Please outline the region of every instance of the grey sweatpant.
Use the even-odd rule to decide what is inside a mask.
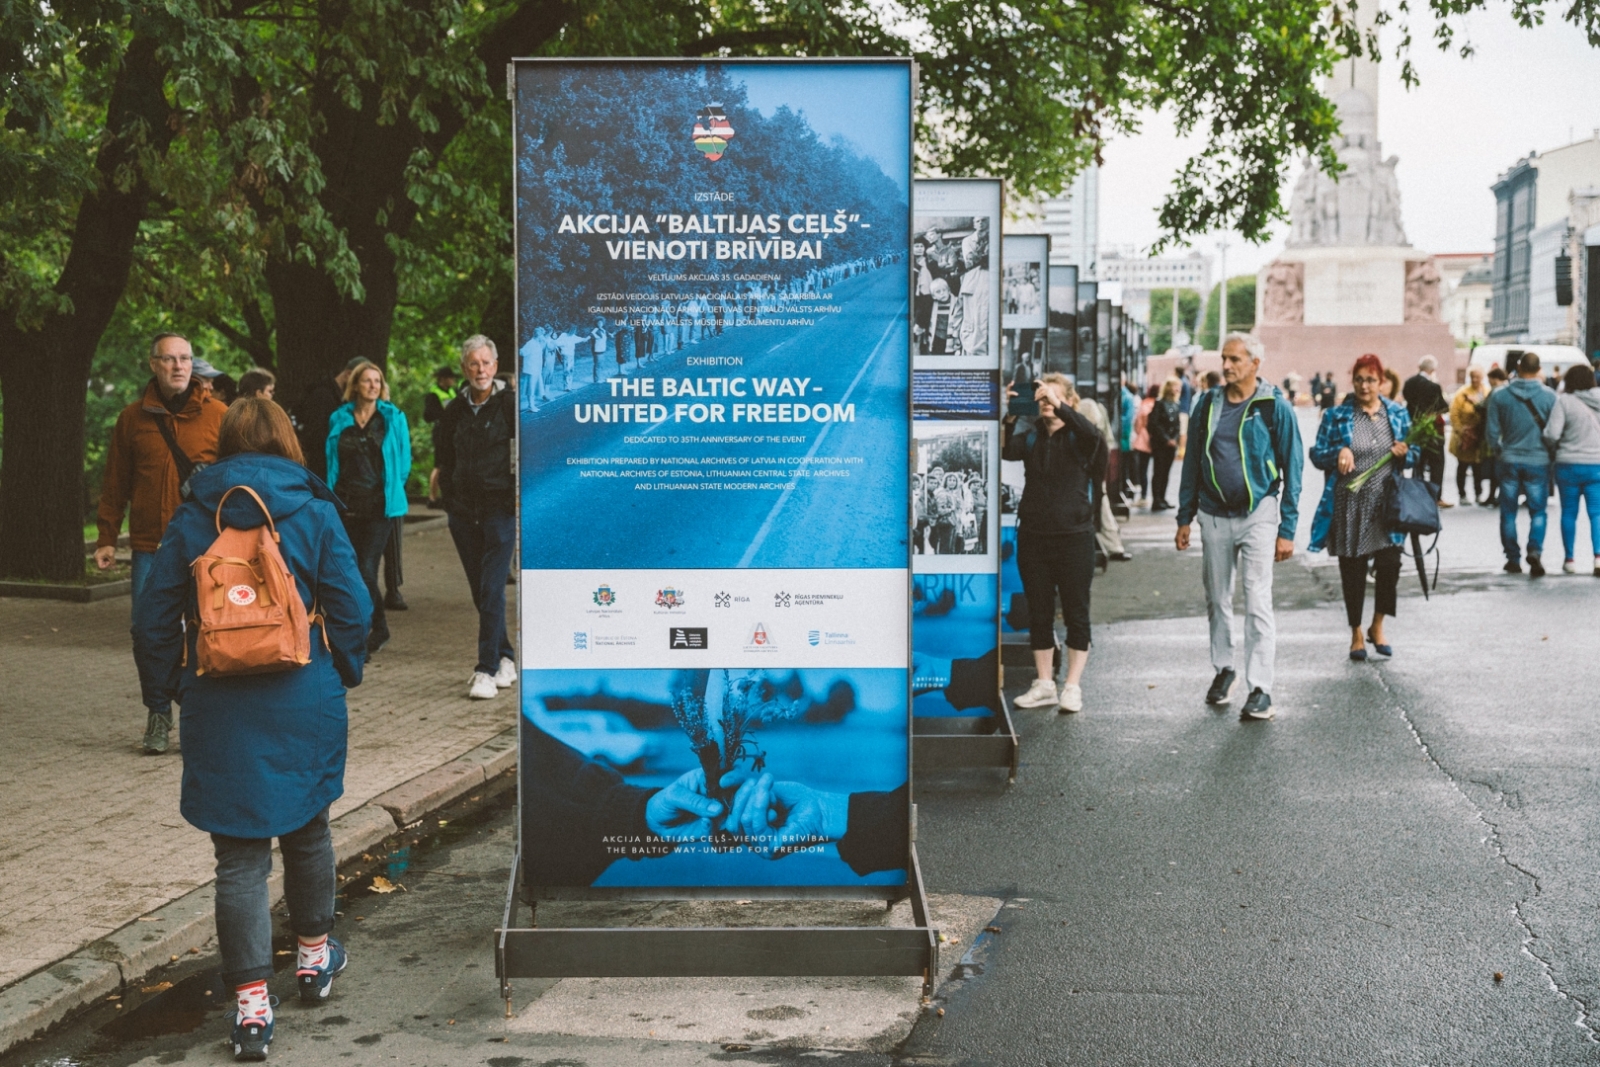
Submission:
[[[1274,558],[1279,517],[1279,500],[1274,496],[1263,499],[1249,516],[1234,518],[1217,517],[1201,512],[1197,517],[1202,544],[1204,584],[1207,600],[1210,635],[1210,653],[1213,670],[1236,668],[1232,627],[1235,570],[1242,574],[1245,597],[1244,677],[1248,691],[1258,687],[1270,695],[1274,683],[1275,633],[1272,592]]]

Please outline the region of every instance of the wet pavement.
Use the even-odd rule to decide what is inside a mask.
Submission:
[[[919,782],[919,846],[930,893],[1003,903],[987,931],[946,954],[937,1013],[923,1013],[895,1047],[828,1051],[829,1040],[701,1042],[637,1005],[646,1033],[563,1034],[539,1002],[583,1004],[552,982],[517,982],[517,1018],[508,1025],[494,980],[490,933],[502,909],[514,830],[510,793],[481,797],[476,811],[444,812],[350,881],[338,933],[352,948],[352,965],[324,1006],[283,1005],[272,1061],[555,1067],[737,1063],[960,1065],[1570,1065],[1600,1063],[1590,1005],[1600,1003],[1600,736],[1594,729],[1596,579],[1555,574],[1538,582],[1497,575],[1493,518],[1475,510],[1447,512],[1445,588],[1431,602],[1407,592],[1390,633],[1395,659],[1350,664],[1342,608],[1322,562],[1280,564],[1277,720],[1262,725],[1202,704],[1209,677],[1204,621],[1193,612],[1199,556],[1171,551],[1169,522],[1136,515],[1126,537],[1136,558],[1096,582],[1096,634],[1081,715],[1019,711],[1023,762],[1016,784],[984,772]],[[104,1003],[46,1040],[0,1058],[0,1067],[230,1062],[210,958],[186,958],[119,1003]],[[748,1002],[753,1021],[824,1009],[793,1000]],[[404,888],[373,894],[372,874]],[[726,980],[728,1000],[748,990]],[[1028,680],[1013,667],[1013,693]]]

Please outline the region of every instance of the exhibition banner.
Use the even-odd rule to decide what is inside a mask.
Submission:
[[[915,279],[913,343],[915,466],[912,476],[913,644],[914,713],[920,717],[988,715],[998,706],[1000,446],[998,421],[1001,404],[1001,182],[991,179],[931,179],[914,182],[915,219],[912,252]]]
[[[1007,393],[1014,392],[1019,400],[1031,401],[1035,383],[1042,374],[1058,369],[1048,358],[1051,295],[1049,258],[1050,238],[1046,235],[1007,235],[1003,237],[1002,332],[1002,360],[1003,404]],[[1016,560],[1016,517],[1025,482],[1023,461],[1002,461],[1000,467],[1000,603],[1002,632],[1027,632],[1028,622]]]
[[[516,240],[520,426],[522,836],[526,884],[553,894],[620,889],[671,897],[689,889],[891,886],[905,883],[909,841],[908,462],[910,450],[910,319],[911,69],[909,61],[519,61],[515,67]]]

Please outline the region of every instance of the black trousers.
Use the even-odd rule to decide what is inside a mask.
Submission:
[[[1156,446],[1152,454],[1153,466],[1151,497],[1153,506],[1166,506],[1168,502],[1167,495],[1170,475],[1177,449]]]
[[[1348,623],[1353,628],[1362,625],[1369,561],[1375,563],[1376,578],[1375,601],[1375,613],[1389,617],[1396,615],[1398,582],[1402,557],[1402,546],[1393,546],[1367,556],[1339,557],[1340,576]]]
[[[1129,486],[1138,488],[1140,497],[1146,495],[1149,485],[1149,472],[1152,453],[1134,450],[1132,454],[1133,460],[1133,467]]]
[[[345,515],[344,524],[356,555],[360,572],[372,602],[371,639],[374,645],[390,637],[384,599],[378,583],[382,557],[394,525],[388,517],[362,518]]]
[[[1437,450],[1425,450],[1421,452],[1419,461],[1420,475],[1424,480],[1429,482],[1437,488],[1442,488],[1445,462],[1443,449]]]
[[[1030,535],[1025,525],[1018,528],[1017,564],[1029,610],[1030,646],[1035,651],[1055,648],[1054,620],[1058,593],[1067,633],[1067,648],[1086,652],[1090,646],[1090,588],[1094,572],[1096,543],[1093,531],[1062,535]]]
[[[1458,461],[1456,473],[1456,483],[1459,499],[1465,504],[1485,495],[1485,490],[1492,488],[1487,463],[1467,463]],[[1466,490],[1466,484],[1469,470],[1471,474],[1474,488],[1473,494],[1469,496]]]

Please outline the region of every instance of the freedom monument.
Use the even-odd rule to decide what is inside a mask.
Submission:
[[[1342,127],[1335,150],[1345,169],[1337,177],[1326,174],[1310,159],[1294,190],[1290,206],[1291,230],[1284,249],[1257,276],[1256,331],[1268,349],[1274,381],[1295,370],[1308,379],[1316,372],[1332,369],[1343,379],[1355,357],[1374,352],[1405,379],[1423,354],[1437,357],[1444,380],[1452,380],[1455,342],[1441,318],[1440,275],[1432,257],[1407,243],[1400,211],[1400,193],[1396,177],[1397,157],[1383,158],[1378,132],[1378,64],[1362,56],[1340,62],[1323,90],[1334,103]]]

